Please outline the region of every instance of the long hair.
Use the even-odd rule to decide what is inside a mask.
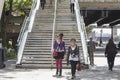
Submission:
[[[108,45],[109,44],[114,44],[113,39],[109,39]]]
[[[60,33],[59,35],[60,39],[63,39],[63,35],[64,37],[63,33]]]

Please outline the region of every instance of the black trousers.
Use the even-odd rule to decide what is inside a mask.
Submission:
[[[74,3],[71,3],[70,5],[71,13],[73,13],[73,15],[75,11],[74,8]]]
[[[45,3],[43,2],[41,2],[41,8],[44,9],[45,5]]]
[[[109,69],[112,69],[114,66],[115,56],[108,56],[107,58]]]
[[[77,65],[78,61],[70,61],[71,65],[71,70],[72,76],[75,76],[76,70]]]

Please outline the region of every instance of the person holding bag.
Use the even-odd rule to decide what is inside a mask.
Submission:
[[[79,48],[76,43],[76,39],[72,39],[70,40],[70,44],[71,44],[68,48],[67,60],[67,64],[68,66],[70,61],[71,67],[72,78],[70,79],[74,79],[75,78],[76,68],[78,63],[80,63],[80,59]]]
[[[63,35],[64,37],[63,33],[60,33],[57,37],[57,38],[54,43],[54,51],[53,55],[56,60],[56,75],[62,76],[62,59],[64,59],[64,56],[66,52],[65,46],[65,42],[63,40]]]

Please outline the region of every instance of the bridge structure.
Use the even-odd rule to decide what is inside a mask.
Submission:
[[[70,12],[70,1],[68,0],[61,0],[61,2],[60,4],[58,0],[53,0],[53,2],[51,6],[48,2],[46,5],[46,10],[42,11],[39,6],[40,6],[40,0],[34,0],[29,16],[26,16],[26,17],[24,21],[17,41],[18,43],[18,48],[17,61],[16,63],[18,67],[22,67],[39,68],[48,68],[56,66],[54,64],[55,62],[53,58],[52,59],[53,47],[53,43],[55,39],[56,34],[62,32],[69,37],[65,37],[65,39],[68,47],[69,40],[71,35],[75,37],[77,39],[77,43],[78,43],[80,47],[81,57],[83,64],[89,64],[89,60],[87,48],[87,36],[85,27],[90,26],[92,25],[93,27],[95,26],[91,24],[97,24],[97,27],[109,27],[113,29],[115,27],[120,27],[120,15],[119,17],[120,12],[120,8],[119,3],[120,5],[120,0],[76,0],[75,3],[75,15],[72,15]],[[0,4],[3,8],[4,1],[5,0],[1,0]],[[2,7],[0,10],[0,16],[2,12]],[[69,34],[66,33],[70,33],[70,36]],[[49,38],[48,36],[49,34]]]
[[[96,23],[98,27],[103,27],[101,26],[106,25],[110,27],[115,27],[115,26],[119,27],[120,19],[120,15],[119,17],[120,12],[120,8],[119,3],[120,5],[120,0],[79,0],[79,3],[81,8],[81,12],[84,17],[84,19],[86,26],[90,26],[88,25]]]

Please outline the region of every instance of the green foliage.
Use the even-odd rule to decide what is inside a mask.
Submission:
[[[115,36],[113,37],[114,41],[119,41],[120,39],[120,37],[119,36]]]
[[[12,40],[11,40],[9,41],[8,42],[9,48],[12,48]]]
[[[32,4],[34,0],[12,0],[12,12],[17,13],[21,15],[24,15],[26,10],[31,8]],[[11,4],[10,3],[11,0],[5,0],[5,9],[8,10],[9,10]]]
[[[87,27],[86,30],[87,34],[90,34],[91,33],[93,28],[89,27]]]
[[[15,58],[17,56],[15,51],[10,51],[10,52],[6,54],[6,56],[8,59],[11,58]]]

